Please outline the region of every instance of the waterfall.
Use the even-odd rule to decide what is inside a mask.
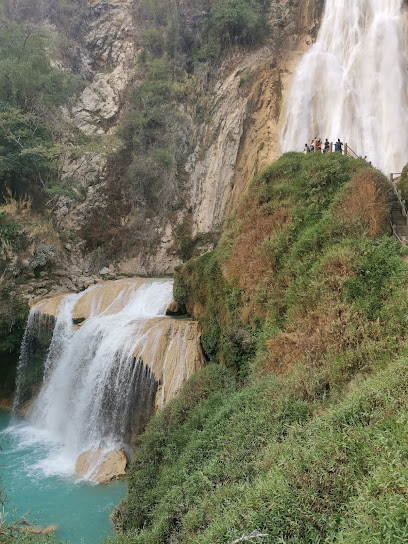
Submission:
[[[302,151],[315,135],[333,142],[338,138],[347,143],[358,154],[386,173],[399,172],[408,160],[408,105],[407,94],[408,84],[404,19],[402,13],[402,0],[335,0],[326,2],[324,17],[317,40],[301,61],[296,71],[289,96],[287,117],[281,136],[282,151]]]
[[[26,416],[32,428],[59,446],[46,461],[48,473],[73,473],[77,457],[84,451],[125,449],[132,433],[138,433],[153,413],[158,383],[152,369],[152,361],[146,364],[143,357],[135,357],[136,352],[142,353],[146,342],[156,346],[151,348],[154,357],[161,334],[157,330],[158,315],[165,321],[164,314],[172,299],[172,282],[167,280],[147,281],[141,280],[135,283],[123,281],[95,286],[82,293],[68,295],[58,298],[54,331],[45,362],[42,366],[44,375],[41,388]],[[19,368],[18,381],[18,397],[23,395],[32,356],[30,340],[38,334],[39,313],[48,311],[46,301],[31,310],[26,331]],[[74,316],[85,318],[80,325],[75,325]],[[16,405],[21,405],[24,399],[17,398]],[[149,338],[149,331],[153,327],[153,337]]]

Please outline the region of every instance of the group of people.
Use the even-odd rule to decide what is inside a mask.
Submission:
[[[311,144],[309,146],[306,142],[305,147],[305,153],[316,152],[321,152],[326,153],[330,152],[331,145],[327,138],[323,144],[321,138],[316,137],[311,140]],[[342,148],[344,144],[338,139],[334,146],[334,150],[341,153],[344,152]]]

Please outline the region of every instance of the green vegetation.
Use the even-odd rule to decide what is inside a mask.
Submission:
[[[403,169],[399,182],[399,188],[401,189],[402,197],[404,200],[408,201],[408,165],[406,165]]]
[[[14,391],[17,364],[19,351],[23,336],[29,309],[27,304],[21,301],[14,293],[7,289],[2,291],[0,298],[1,310],[2,308],[0,323],[0,357],[1,361],[0,370],[0,399],[10,399]]]
[[[29,309],[27,304],[13,297],[10,297],[10,294],[3,291],[2,296],[7,298],[8,302],[8,307],[6,312],[2,312],[0,327],[0,352],[8,352],[10,353],[19,351]]]
[[[209,37],[214,38],[217,44],[227,44],[236,42],[241,43],[255,43],[259,41],[264,37],[267,30],[266,18],[262,14],[262,5],[267,3],[255,0],[220,0],[214,3],[210,11],[207,23]]]
[[[51,289],[54,268],[60,256],[59,243],[54,230],[47,219],[33,213],[28,200],[15,200],[9,197],[6,204],[0,207],[0,276],[4,279],[0,294],[0,397],[10,399],[14,390],[16,369],[29,308],[24,293],[27,281],[40,277],[49,281],[46,288]],[[32,361],[33,378],[31,383],[42,381],[42,367],[37,367],[37,357],[36,352]],[[46,351],[50,340],[44,347]],[[45,353],[42,360],[39,364],[43,364]],[[33,346],[34,352],[37,347]]]
[[[255,540],[262,543],[319,543],[404,542],[408,536],[408,507],[407,422],[408,388],[406,331],[408,266],[402,258],[406,251],[387,235],[388,187],[385,177],[362,161],[336,155],[308,156],[292,153],[286,155],[255,179],[236,211],[217,250],[185,264],[178,272],[175,288],[176,300],[201,322],[203,347],[212,363],[191,378],[178,397],[151,421],[141,439],[141,446],[132,464],[129,494],[114,516],[119,532],[116,544],[208,543],[225,544],[257,530],[266,535]]]
[[[78,88],[78,80],[68,71],[53,67],[50,61],[55,58],[58,41],[58,36],[49,31],[36,29],[26,25],[22,25],[3,19],[1,23],[0,44],[1,57],[0,64],[0,100],[13,107],[19,108],[26,112],[37,112],[39,115],[44,108],[65,104]]]
[[[85,23],[83,15],[87,0],[1,0],[0,7],[0,16],[16,22],[22,22],[24,23],[28,21],[32,24],[43,24],[45,20],[51,22],[66,33],[74,38],[78,37],[81,28]]]
[[[67,141],[63,141],[66,130],[56,109],[66,103],[81,87],[81,81],[69,71],[57,67],[51,62],[56,59],[57,50],[61,40],[57,34],[47,30],[37,28],[29,24],[19,24],[3,17],[0,22],[0,188],[2,194],[6,188],[14,195],[37,197],[43,192],[46,185],[58,181],[57,168],[62,156],[67,153]]]
[[[55,536],[51,534],[37,535],[29,532],[29,523],[27,522],[26,515],[21,517],[16,517],[13,511],[10,512],[10,505],[7,498],[5,489],[1,487],[0,492],[0,541],[4,544],[56,544]]]

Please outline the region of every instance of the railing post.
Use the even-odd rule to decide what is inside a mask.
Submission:
[[[393,184],[394,174],[392,173],[390,173],[390,178],[391,184]]]
[[[333,151],[333,142],[330,142],[330,153],[334,152]]]
[[[344,154],[346,157],[348,154],[348,145],[349,144],[345,143],[345,147]]]

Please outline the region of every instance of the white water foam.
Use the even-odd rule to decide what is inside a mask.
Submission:
[[[289,96],[287,118],[281,137],[282,151],[302,151],[307,143],[316,135],[334,142],[338,138],[347,143],[359,155],[365,157],[385,173],[400,172],[408,159],[408,104],[407,91],[408,87],[407,62],[405,51],[405,27],[402,12],[402,0],[335,0],[326,2],[324,17],[317,41],[305,55],[297,68]]]
[[[149,318],[163,316],[172,299],[172,281],[158,280],[123,290],[107,309],[101,312],[100,299],[98,304],[98,292],[94,293],[91,315],[79,329],[75,328],[72,320],[74,307],[86,292],[65,296],[59,308],[54,331],[45,367],[44,385],[27,415],[29,424],[17,424],[9,430],[18,434],[22,446],[38,441],[48,445],[48,454],[32,468],[33,472],[40,470],[46,475],[65,475],[74,473],[76,460],[79,454],[84,451],[101,449],[105,450],[120,449],[131,419],[146,399],[154,400],[154,378],[151,371],[133,358],[136,346],[144,341],[143,331]],[[31,318],[28,325],[32,326],[35,320]],[[94,286],[95,291],[101,286]]]

